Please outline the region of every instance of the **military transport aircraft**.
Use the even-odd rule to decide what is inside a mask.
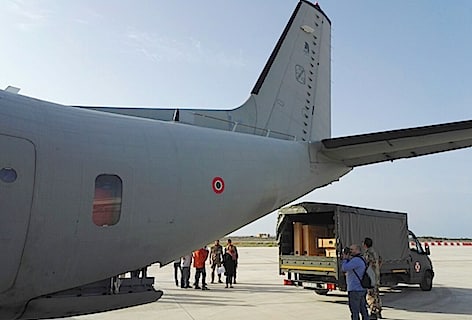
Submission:
[[[97,312],[150,302],[159,299],[163,292],[153,289],[153,278],[118,276],[156,262],[165,264],[177,257],[263,216],[317,188],[328,185],[358,166],[464,148],[472,145],[472,121],[467,121],[336,138],[331,138],[330,56],[331,22],[318,5],[302,0],[297,6],[267,62],[248,99],[242,106],[232,110],[147,109],[97,108],[60,105],[20,95],[12,88],[0,91],[0,249],[2,256],[0,279],[0,319],[29,319],[59,317]]]

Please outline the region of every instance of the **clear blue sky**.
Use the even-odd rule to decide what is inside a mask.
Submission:
[[[227,1],[183,1],[115,1],[5,0],[0,3],[0,87],[11,85],[21,87],[22,94],[65,104],[207,108],[233,108],[245,101],[298,1],[249,0]],[[340,136],[446,122],[472,119],[472,1],[465,0],[379,1],[326,1],[319,3],[332,21],[332,122],[333,136]],[[468,149],[412,159],[357,168],[339,181],[302,197],[303,201],[321,201],[408,212],[410,227],[420,235],[472,237],[472,150]],[[275,233],[275,213],[240,230],[234,234]]]

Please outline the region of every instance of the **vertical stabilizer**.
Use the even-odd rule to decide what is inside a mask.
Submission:
[[[230,112],[234,121],[243,121],[250,119],[249,114],[256,123],[251,123],[254,127],[266,129],[276,135],[278,133],[291,136],[300,141],[318,141],[331,136],[330,87],[330,51],[331,23],[329,19],[318,6],[305,1],[300,1],[289,21],[251,93],[251,96],[245,104],[239,108]]]
[[[169,121],[171,120],[198,126],[265,136],[282,139],[314,142],[331,137],[330,82],[330,50],[331,22],[317,4],[302,0],[298,4],[267,62],[248,99],[242,106],[232,110],[181,109],[177,110],[106,108],[93,108],[98,110]]]

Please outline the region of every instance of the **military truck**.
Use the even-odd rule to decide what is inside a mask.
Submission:
[[[333,290],[337,289],[343,291],[347,290],[345,276],[341,270],[341,255],[343,248],[348,247],[352,244],[362,244],[363,238],[368,237],[373,240],[373,247],[379,255],[381,260],[381,286],[394,286],[399,283],[414,284],[419,284],[421,289],[425,291],[431,290],[434,275],[432,263],[429,257],[430,251],[428,246],[425,250],[414,234],[408,230],[407,213],[386,211],[348,206],[339,204],[305,202],[280,209],[278,213],[277,236],[279,251],[279,264],[280,274],[286,274],[285,284],[298,285],[324,295]]]

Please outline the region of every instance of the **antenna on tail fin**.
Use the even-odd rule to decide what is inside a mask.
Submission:
[[[9,85],[5,90],[7,92],[16,94],[22,89],[12,86]]]

